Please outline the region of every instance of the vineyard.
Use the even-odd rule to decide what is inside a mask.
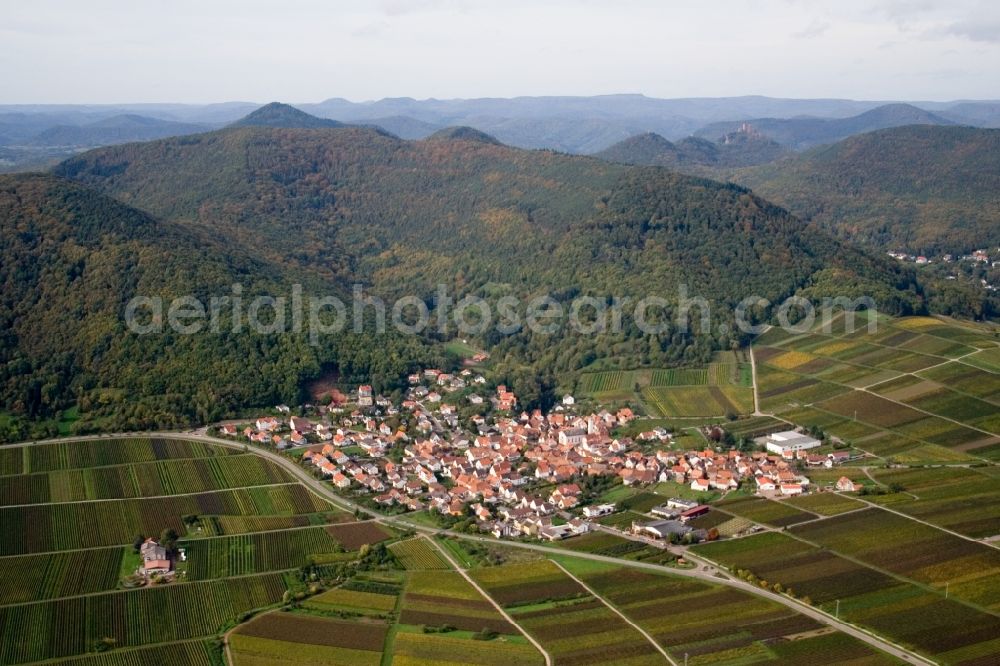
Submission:
[[[190,580],[215,579],[271,571],[281,571],[304,566],[314,561],[330,561],[323,556],[345,550],[322,527],[315,527],[195,540],[186,543],[188,565],[187,575]],[[353,555],[347,555],[347,559],[353,559]]]
[[[117,587],[124,549],[118,547],[102,549],[49,554],[18,556],[0,558],[0,598],[4,604],[22,603],[60,597],[66,597],[112,590]]]
[[[0,485],[0,505],[58,502],[73,502],[103,499],[121,499],[204,492],[214,490],[291,482],[290,477],[278,467],[258,456],[246,454],[210,458],[170,460],[28,474],[3,479]]]
[[[128,439],[104,439],[75,442],[63,442],[15,449],[24,456],[22,473],[30,473],[157,461],[170,459],[203,458],[231,455],[233,450],[200,442],[169,439],[132,438]]]
[[[122,647],[178,641],[212,635],[250,610],[278,603],[286,589],[285,581],[279,573],[255,577],[141,589],[22,605],[0,607],[0,636],[22,636],[18,641],[6,640],[0,642],[0,663],[13,664],[82,654],[92,649],[97,642],[107,637]]]
[[[273,486],[202,493],[194,495],[62,504],[55,504],[0,508],[0,523],[6,527],[0,535],[0,555],[7,555],[108,546],[131,543],[136,534],[158,535],[162,529],[170,527],[182,535],[186,530],[181,517],[188,515],[219,514],[258,515],[311,513],[330,509],[327,504],[298,484]]]
[[[425,539],[417,537],[393,544],[390,548],[397,560],[404,569],[411,570],[422,570],[445,569],[450,568],[436,549],[431,546]]]

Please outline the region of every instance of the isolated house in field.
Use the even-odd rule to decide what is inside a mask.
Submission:
[[[140,548],[140,552],[143,562],[143,570],[147,575],[157,573],[167,573],[170,569],[170,562],[166,548],[162,546],[152,538],[147,538]]]
[[[854,483],[852,480],[845,476],[843,476],[836,482],[836,490],[843,492],[853,492],[859,489],[859,485]]]

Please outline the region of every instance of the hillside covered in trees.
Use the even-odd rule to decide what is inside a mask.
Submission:
[[[440,284],[457,300],[466,295],[527,299],[547,293],[563,306],[582,294],[600,299],[662,297],[671,303],[652,317],[665,324],[657,335],[641,335],[627,308],[621,331],[584,335],[570,330],[563,319],[554,333],[482,331],[473,341],[491,350],[498,379],[512,383],[528,405],[549,401],[556,376],[612,355],[638,365],[708,361],[714,350],[747,343],[745,335],[732,333],[733,307],[744,297],[755,294],[776,303],[794,293],[875,297],[886,313],[909,313],[924,308],[920,287],[907,269],[839,242],[740,187],[648,168],[611,164],[591,158],[509,148],[467,131],[444,132],[425,141],[403,141],[380,130],[359,127],[317,128],[236,127],[205,134],[97,149],[64,162],[49,176],[6,177],[2,182],[4,317],[3,400],[8,411],[35,417],[50,415],[74,402],[124,426],[206,420],[245,406],[297,400],[304,382],[334,368],[346,382],[370,377],[379,389],[391,389],[412,366],[443,362],[436,352],[453,331],[375,337],[370,331],[329,336],[313,348],[302,335],[219,334],[133,336],[123,330],[122,309],[132,294],[192,294],[202,299],[228,294],[232,284],[241,283],[246,294],[286,295],[292,284],[302,284],[307,295],[348,295],[354,283],[384,299],[415,295],[433,308]],[[711,303],[711,327],[682,330],[675,323],[679,284]],[[753,310],[755,322],[773,317],[773,310]]]
[[[919,254],[962,253],[995,243],[1000,210],[1000,130],[967,127],[926,125],[892,128],[852,137],[833,145],[816,148],[794,158],[737,172],[734,178],[757,193],[788,208],[797,215],[846,238],[884,250],[899,249]]]

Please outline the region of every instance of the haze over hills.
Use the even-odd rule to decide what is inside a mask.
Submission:
[[[737,187],[649,168],[616,165],[590,158],[510,148],[463,128],[445,131],[432,140],[408,142],[369,127],[286,128],[239,126],[199,135],[104,147],[65,161],[52,177],[31,175],[3,178],[3,255],[4,311],[3,401],[31,415],[44,416],[76,402],[93,418],[147,424],[214,419],[241,405],[298,399],[303,382],[334,366],[343,377],[368,378],[381,389],[391,388],[409,369],[434,360],[433,341],[423,336],[336,335],[314,349],[303,336],[129,336],[116,313],[136,294],[225,296],[234,282],[244,284],[245,293],[284,294],[297,281],[312,295],[346,295],[355,282],[385,299],[411,294],[432,303],[440,283],[454,294],[533,296],[546,292],[564,304],[577,295],[673,298],[680,283],[713,303],[711,328],[686,331],[669,322],[658,336],[641,335],[626,311],[623,331],[583,336],[563,326],[555,336],[525,330],[506,335],[490,329],[477,341],[492,350],[498,378],[515,384],[526,405],[550,401],[555,374],[578,369],[607,354],[638,363],[662,364],[711,360],[714,350],[745,340],[718,327],[731,322],[733,304],[752,292],[776,302],[797,291],[811,296],[869,294],[888,312],[909,312],[923,308],[913,272],[881,256],[867,254],[806,226],[785,211]],[[56,306],[30,307],[44,299]]]
[[[748,124],[763,135],[790,149],[801,150],[817,145],[835,142],[850,136],[885,128],[909,125],[952,125],[952,121],[909,104],[891,104],[882,106],[848,118],[761,118],[713,123],[697,131],[696,136],[713,140],[728,133],[739,130],[744,124]]]
[[[132,114],[123,114],[93,122],[83,126],[61,125],[47,129],[34,136],[28,141],[29,145],[42,146],[93,147],[133,141],[144,141],[207,131],[214,128],[208,125],[176,122]]]
[[[898,249],[918,253],[962,253],[996,243],[1000,206],[1000,130],[926,125],[891,128],[851,137],[833,145],[815,148],[793,158],[736,172],[733,179],[752,188],[755,192],[785,206],[797,214],[854,241],[885,249]]]
[[[319,117],[347,123],[380,125],[391,132],[408,139],[423,138],[445,126],[467,125],[491,134],[506,144],[529,148],[547,148],[576,153],[594,153],[634,135],[653,131],[671,140],[683,139],[712,123],[725,122],[734,127],[745,119],[762,118],[781,119],[800,118],[843,119],[886,105],[888,102],[827,99],[784,99],[755,96],[714,98],[659,99],[638,95],[605,95],[589,97],[532,97],[435,100],[431,99],[389,98],[368,102],[355,102],[334,98],[318,103],[294,104],[297,108]],[[14,146],[57,125],[84,126],[116,115],[133,114],[175,122],[203,124],[215,127],[237,121],[260,106],[247,101],[202,105],[168,104],[78,105],[0,105],[0,138]],[[912,102],[915,106],[953,122],[983,126],[1000,126],[1000,105],[996,102],[959,101],[955,102]],[[714,142],[726,132],[713,130],[705,137]]]

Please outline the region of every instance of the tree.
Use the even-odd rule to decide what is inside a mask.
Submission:
[[[161,532],[159,541],[161,545],[169,551],[173,551],[176,546],[177,541],[179,537],[176,531],[172,528],[166,528]]]
[[[145,541],[145,537],[141,534],[135,536],[133,543],[133,550],[137,555],[140,551],[142,545]]]

